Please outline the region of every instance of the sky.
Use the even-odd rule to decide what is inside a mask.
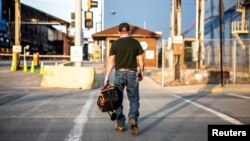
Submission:
[[[170,9],[169,10],[170,4],[169,0],[126,0],[126,3],[124,3],[124,0],[104,0],[105,7],[104,16],[105,16],[104,23],[105,23],[104,27],[105,29],[120,24],[118,23],[126,21],[137,26],[141,27],[145,27],[149,30],[154,31],[161,31],[166,39],[167,35],[168,37],[170,17],[169,15]],[[70,17],[70,13],[75,11],[75,0],[21,0],[21,2],[28,5],[45,12],[49,13],[54,16],[58,17],[69,22],[71,21]],[[195,20],[195,0],[182,0],[182,32]],[[90,10],[94,12],[94,22],[100,22],[102,18],[101,17],[101,10],[99,9],[93,8]],[[84,36],[91,37],[91,33],[92,33],[98,30],[94,27],[93,29],[84,31]],[[87,8],[87,0],[82,0],[83,10],[84,12]],[[97,0],[99,8],[102,0]],[[64,27],[59,27],[59,30],[64,30]],[[149,14],[143,15],[145,11]],[[117,12],[114,14],[112,14],[112,11]],[[94,24],[95,27],[98,24]]]
[[[157,32],[159,31],[162,32],[163,36],[165,39],[169,36],[170,12],[170,1],[168,0],[127,0],[125,4],[123,0],[105,0],[105,12],[104,10],[105,16],[105,23],[104,27],[106,28],[111,27],[117,25],[122,22],[128,22],[139,27],[144,28],[144,27],[149,30]],[[195,19],[195,0],[182,0],[182,27],[183,25],[182,31],[184,31],[188,25],[192,23]]]
[[[23,3],[33,7],[42,11],[44,11],[62,19],[68,21],[70,21],[70,13],[75,11],[75,5],[74,1],[76,0],[21,0],[21,3]]]

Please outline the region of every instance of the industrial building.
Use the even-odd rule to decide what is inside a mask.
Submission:
[[[222,4],[222,10],[223,10],[221,19],[222,31],[220,32],[220,19],[218,10],[219,8],[219,4],[218,0],[205,0],[205,16],[204,37],[204,43],[205,49],[204,60],[206,65],[211,67],[212,66],[218,66],[219,62],[219,45],[220,37],[222,40],[222,44],[223,48],[222,52],[223,60],[223,67],[230,69],[236,64],[238,69],[245,69],[250,70],[250,35],[249,31],[250,15],[250,0],[224,0]]]
[[[29,45],[31,48],[27,51],[31,54],[35,53],[44,54],[60,54],[69,55],[69,48],[71,43],[72,38],[69,37],[67,33],[62,32],[53,27],[53,25],[61,25],[65,26],[69,28],[70,23],[61,19],[39,10],[27,5],[21,3],[20,6],[21,15],[21,19],[20,23],[21,25],[20,32],[21,30],[20,37],[20,43],[22,47]],[[0,53],[5,54],[12,54],[12,46],[16,44],[14,43],[15,39],[15,0],[0,0]]]

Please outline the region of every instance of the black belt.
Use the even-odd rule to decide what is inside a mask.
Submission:
[[[115,71],[120,71],[133,72],[137,72],[137,69],[135,68],[120,68],[122,69],[118,69]]]

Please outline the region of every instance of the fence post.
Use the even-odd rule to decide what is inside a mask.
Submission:
[[[164,74],[165,70],[165,54],[164,43],[164,39],[162,39],[162,79],[161,86],[164,87],[164,80],[165,72]]]
[[[233,49],[233,77],[234,75],[233,81],[235,85],[236,83],[236,40],[234,40]]]
[[[248,66],[249,70],[248,70],[250,73],[250,45],[249,43],[248,50],[248,55],[249,61],[247,62],[249,62]],[[249,41],[250,43],[250,40]]]

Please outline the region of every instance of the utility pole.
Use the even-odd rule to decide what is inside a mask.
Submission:
[[[176,36],[181,36],[181,9],[182,11],[181,6],[181,0],[171,0],[171,13],[170,18],[171,16],[170,21],[171,19],[170,24],[170,35],[171,37]]]
[[[224,85],[223,79],[224,81],[223,74],[223,48],[222,41],[223,37],[222,36],[223,32],[222,25],[224,23],[222,23],[224,12],[224,5],[222,0],[219,0],[219,18],[220,24],[219,28],[220,32],[220,64],[221,80],[221,87],[225,86]]]
[[[20,34],[21,36],[20,32],[21,26],[20,22],[21,24],[20,7],[20,0],[15,0],[15,46],[13,47],[12,54],[12,62],[11,71],[16,71],[18,69],[19,65],[19,53],[21,47],[20,44]],[[18,49],[19,51],[17,51]]]
[[[75,3],[75,47],[82,48],[81,43],[82,45],[82,0],[76,0]],[[75,66],[79,66],[77,67],[81,66],[81,61],[77,61],[76,63],[75,61]],[[82,51],[82,49],[77,50],[80,51]],[[79,54],[82,54],[82,52],[79,52]]]
[[[81,42],[82,28],[82,0],[76,0],[76,4],[75,9],[76,7],[75,12],[75,46],[81,46]]]
[[[173,50],[172,55],[173,57],[169,58],[171,59],[170,64],[172,65],[170,65],[174,70],[175,74],[174,75],[174,79],[176,80],[180,80],[180,73],[181,71],[184,67],[184,48],[183,37],[181,34],[181,14],[182,9],[181,8],[182,0],[172,0],[171,3],[171,15],[170,28],[170,34],[169,41],[170,39],[169,46],[171,46],[172,52]]]
[[[182,6],[182,0],[176,0],[176,4],[175,2],[176,6],[175,4],[176,8],[175,6],[176,10],[176,16],[175,14],[176,18],[176,26],[175,29],[176,27],[175,31],[176,29],[176,34],[175,32],[176,36],[181,36],[181,22],[182,12],[181,14],[182,9],[181,4]]]
[[[196,3],[196,31],[195,35],[196,43],[198,50],[198,59],[196,63],[196,67],[197,69],[202,67],[203,66],[204,52],[204,40],[203,42],[204,38],[204,0],[197,0]]]

